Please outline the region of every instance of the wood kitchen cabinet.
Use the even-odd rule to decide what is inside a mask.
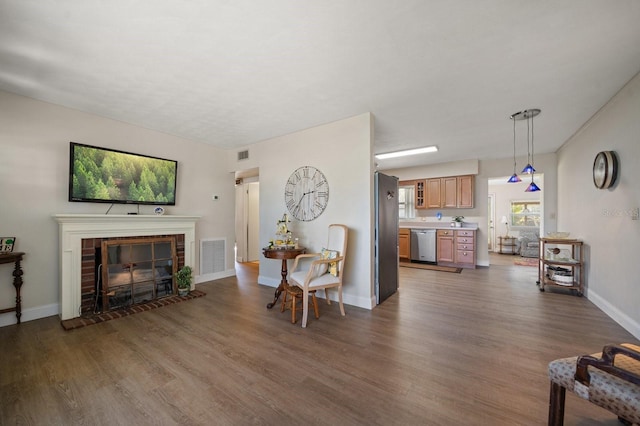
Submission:
[[[457,176],[457,208],[474,208],[474,175],[466,175],[464,176]]]
[[[455,176],[439,178],[431,178],[426,180],[426,208],[473,208],[473,189],[474,175],[466,175],[464,176]]]
[[[410,260],[410,229],[403,228],[399,230],[399,257],[402,259]]]
[[[436,234],[437,240],[437,264],[446,263],[453,263],[455,260],[454,254],[455,246],[454,240],[455,238],[454,231],[452,230],[439,229]]]
[[[463,267],[470,267],[475,268],[476,263],[475,240],[475,231],[471,230],[455,230],[455,237],[456,250],[455,257],[455,263]]]
[[[415,209],[423,209],[427,208],[426,203],[426,182],[425,178],[420,180],[414,180],[415,190]]]
[[[468,268],[476,268],[475,238],[475,230],[445,229],[439,229],[437,232],[437,260],[438,264]]]
[[[441,186],[441,178],[432,178],[426,180],[427,195],[426,208],[441,208],[441,195],[442,191]]]

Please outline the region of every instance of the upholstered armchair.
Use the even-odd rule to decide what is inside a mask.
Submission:
[[[550,395],[548,424],[554,426],[563,426],[564,415],[565,395],[567,389],[579,396],[615,414],[623,424],[628,425],[640,423],[640,346],[625,343],[620,345],[608,345],[604,347],[602,353],[578,356],[554,360],[549,364],[548,371],[551,384]]]
[[[532,231],[520,231],[520,235],[518,239],[519,243],[519,252],[522,257],[528,257],[535,258],[539,257],[539,230],[534,230]]]
[[[310,253],[298,255],[295,259],[289,278],[289,284],[302,290],[303,313],[301,324],[304,329],[307,324],[309,294],[313,295],[314,309],[318,318],[317,305],[314,294],[316,290],[324,290],[327,303],[331,303],[328,290],[333,288],[337,289],[339,307],[341,315],[345,315],[343,303],[342,286],[347,251],[348,227],[340,224],[330,224],[327,243],[322,253]],[[295,296],[292,301],[292,322],[295,322],[295,314],[293,310],[295,303]],[[301,261],[314,259],[306,269]]]

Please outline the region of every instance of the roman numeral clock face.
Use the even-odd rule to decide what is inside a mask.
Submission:
[[[320,216],[327,206],[329,197],[329,186],[326,178],[322,172],[314,167],[310,166],[303,166],[294,171],[288,179],[285,188],[285,202],[289,211],[294,218],[303,221],[310,221]]]

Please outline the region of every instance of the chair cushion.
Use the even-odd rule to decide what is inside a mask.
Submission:
[[[310,289],[318,288],[322,288],[328,285],[335,284],[337,285],[339,281],[333,275],[326,273],[325,274],[312,278],[309,284]],[[307,275],[307,271],[297,271],[290,274],[291,284],[299,284],[300,288],[303,285]]]
[[[576,371],[577,357],[570,357],[552,361],[548,367],[549,376],[551,381],[560,385],[573,392],[580,397],[608,410],[625,419],[632,422],[640,422],[640,386],[623,380],[596,368],[589,366],[588,371],[591,378],[590,385],[586,386],[575,380],[574,376]],[[615,365],[633,372],[640,373],[640,362],[634,360],[623,355],[616,355]],[[629,344],[622,344],[635,350],[640,351],[640,347]],[[597,358],[601,357],[601,352],[591,355]]]
[[[323,248],[321,251],[321,255],[322,259],[333,259],[339,256],[338,251],[334,250],[330,250]],[[325,271],[329,270],[328,271],[332,276],[337,276],[338,272],[338,267],[337,262],[332,262],[332,263],[321,265],[325,267]]]

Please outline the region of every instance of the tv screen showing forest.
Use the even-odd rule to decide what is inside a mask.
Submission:
[[[175,205],[177,162],[175,161],[70,142],[70,153],[69,201],[164,205]]]

